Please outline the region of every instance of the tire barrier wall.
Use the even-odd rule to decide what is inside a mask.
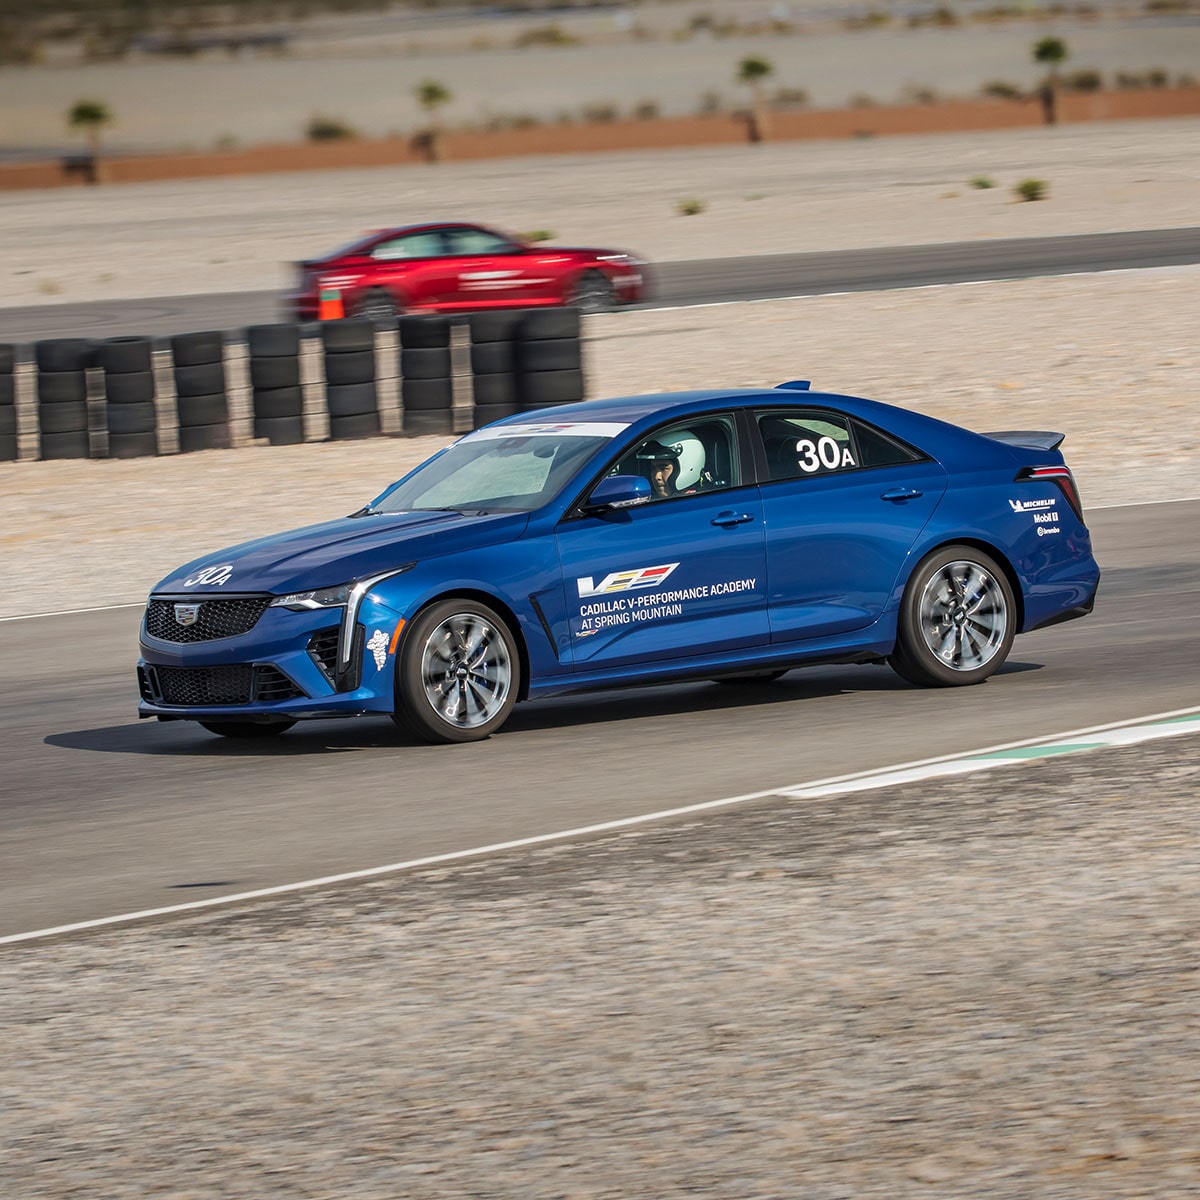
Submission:
[[[402,434],[406,436],[452,435],[516,414],[585,398],[580,315],[574,308],[483,311],[462,316],[410,315],[387,321],[353,318],[309,324],[280,323],[251,326],[242,331],[206,331],[159,339],[141,336],[45,339],[29,347],[0,345],[0,461],[99,457],[126,458],[256,444],[282,445]],[[244,357],[247,387],[238,383]]]
[[[12,461],[18,458],[18,447],[16,409],[15,399],[16,395],[14,370],[16,361],[16,347],[8,344],[0,344],[0,461]]]

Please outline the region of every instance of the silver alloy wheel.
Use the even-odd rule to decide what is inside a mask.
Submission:
[[[1009,617],[1004,590],[990,572],[977,563],[963,559],[944,564],[931,576],[922,592],[919,609],[919,624],[926,646],[938,661],[951,670],[965,672],[977,670],[992,660],[1004,643]]]
[[[448,724],[462,729],[476,729],[486,724],[503,709],[511,688],[513,676],[512,663],[505,637],[486,618],[475,612],[456,613],[442,621],[431,633],[422,651],[421,676],[426,698],[437,715]]]
[[[357,315],[375,320],[385,320],[399,315],[397,306],[389,294],[380,288],[374,288],[367,292],[360,303],[357,311]]]
[[[591,271],[580,280],[574,299],[574,306],[586,313],[600,313],[610,311],[614,305],[612,286],[604,276]]]

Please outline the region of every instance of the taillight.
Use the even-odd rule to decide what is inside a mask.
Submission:
[[[1066,466],[1056,465],[1052,466],[1023,468],[1016,476],[1017,481],[1045,481],[1053,483],[1061,490],[1070,505],[1081,521],[1084,519],[1082,504],[1078,489],[1071,471]]]

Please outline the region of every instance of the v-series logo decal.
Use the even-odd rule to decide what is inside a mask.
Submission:
[[[680,564],[672,563],[611,573],[596,584],[593,577],[581,577],[576,580],[580,598],[614,592],[659,587]]]
[[[1008,500],[1013,512],[1025,512],[1056,507],[1056,498],[1047,498],[1045,499],[1021,500]]]

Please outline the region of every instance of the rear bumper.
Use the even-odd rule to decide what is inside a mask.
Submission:
[[[1043,629],[1089,615],[1094,610],[1099,584],[1098,576],[1091,588],[1090,592],[1083,602],[1044,619],[1034,625],[1028,627],[1022,632],[1030,632],[1036,629]]]

